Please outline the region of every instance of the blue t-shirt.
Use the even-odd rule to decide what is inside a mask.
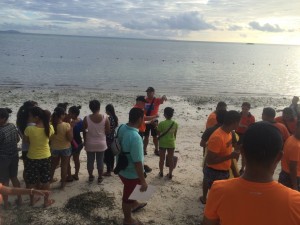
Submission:
[[[135,168],[135,164],[134,163],[138,162],[142,162],[142,164],[144,163],[143,142],[141,137],[138,132],[139,132],[139,130],[135,128],[131,127],[127,125],[122,125],[119,130],[118,138],[122,147],[122,151],[124,152],[128,152],[130,153],[126,155],[128,159],[128,165],[126,169],[125,170],[121,170],[119,174],[124,177],[128,179],[137,179],[138,175]]]

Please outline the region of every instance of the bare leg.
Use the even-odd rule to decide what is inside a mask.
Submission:
[[[143,141],[144,147],[144,153],[148,152],[147,151],[147,147],[149,142],[149,136],[145,136]]]
[[[155,150],[158,150],[158,140],[157,136],[153,136],[153,142],[155,146]]]
[[[53,199],[49,199],[49,195],[45,195],[44,198],[44,207],[47,207],[51,205],[55,202]],[[44,190],[48,190],[50,189],[50,185],[48,181],[47,183],[41,184],[41,189]]]
[[[160,153],[160,159],[159,164],[160,174],[163,174],[164,163],[165,159],[166,149],[160,148],[159,155]]]
[[[15,178],[11,178],[11,183],[12,181],[13,187],[21,188],[20,187],[20,183],[17,177],[13,177]],[[17,204],[19,207],[22,203],[22,199],[21,195],[18,195],[17,200]]]
[[[81,155],[77,154],[74,154],[73,157],[74,162],[75,166],[75,175],[74,173],[75,177],[79,178],[78,177],[78,176],[80,168],[80,163],[79,156]]]
[[[70,156],[62,156],[61,159],[61,188],[63,189],[65,186],[66,185],[67,171],[69,163]]]
[[[134,224],[135,222],[135,221],[132,217],[131,213],[132,207],[133,204],[131,203],[124,203],[123,201],[122,206],[122,208],[124,216],[124,224]]]
[[[60,161],[60,157],[56,156],[55,156],[51,158],[51,174],[50,172],[51,181],[49,182],[53,181],[54,174],[57,167]]]
[[[168,154],[167,155],[168,157],[167,158],[169,165],[169,178],[172,178],[172,172],[174,168],[174,149],[167,149]]]
[[[3,197],[4,209],[8,209],[9,208],[8,195],[2,195]],[[5,182],[2,184],[5,186],[9,186],[9,181]]]

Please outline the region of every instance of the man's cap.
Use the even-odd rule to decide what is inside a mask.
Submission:
[[[137,96],[136,101],[139,101],[146,102],[145,96]]]
[[[155,89],[152,87],[148,87],[146,91],[147,92],[155,92]]]

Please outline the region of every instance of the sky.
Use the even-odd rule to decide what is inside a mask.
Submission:
[[[300,0],[230,0],[141,0],[25,0],[0,0],[0,30],[17,30],[23,32],[36,33],[93,36],[158,39],[197,41],[234,42],[251,43],[284,44],[300,45]]]

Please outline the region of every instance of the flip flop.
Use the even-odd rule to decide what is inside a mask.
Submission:
[[[53,199],[52,199],[48,200],[48,201],[45,205],[44,203],[44,208],[48,207],[55,203],[55,200]]]
[[[203,196],[200,196],[199,198],[200,202],[204,205],[206,204],[206,201],[203,200]]]
[[[139,204],[136,208],[132,209],[132,213],[133,213],[137,212],[143,208],[148,204],[146,203],[143,203]]]

